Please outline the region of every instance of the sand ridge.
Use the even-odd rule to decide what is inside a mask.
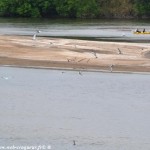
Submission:
[[[114,42],[88,41],[86,40],[64,39],[57,38],[39,37],[34,41],[31,36],[8,36],[4,35],[0,37],[0,65],[12,65],[25,66],[45,67],[52,68],[50,67],[63,68],[81,69],[88,70],[92,69],[99,70],[110,70],[110,66],[113,65],[113,71],[149,72],[150,72],[150,44],[142,43],[136,43]]]

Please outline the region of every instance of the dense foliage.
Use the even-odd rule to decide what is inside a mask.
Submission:
[[[150,0],[135,0],[135,9],[137,13],[137,15],[141,17],[142,16],[146,17],[149,16],[150,16]]]
[[[139,17],[149,17],[150,13],[150,0],[0,0],[0,16],[17,17],[60,17],[81,18],[96,18],[100,17],[109,18],[118,18]]]

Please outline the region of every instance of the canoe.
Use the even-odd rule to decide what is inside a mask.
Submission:
[[[150,34],[150,32],[133,32],[133,34]]]

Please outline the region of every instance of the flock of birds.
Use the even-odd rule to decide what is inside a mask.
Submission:
[[[31,39],[36,40],[37,35],[42,32],[40,30],[36,30],[36,32],[34,33],[33,38]],[[98,57],[97,53],[94,51],[91,52],[95,58],[96,60]],[[110,72],[113,72],[114,65],[112,64],[109,67]],[[118,48],[118,54],[120,55],[120,54],[122,54],[122,51]],[[67,59],[68,62],[74,61],[70,59]],[[82,75],[82,72],[81,71],[79,71],[79,75]],[[77,62],[80,62],[86,59],[82,59]],[[87,60],[87,64],[90,61],[90,59]],[[75,48],[77,48],[77,45],[75,45]],[[125,34],[122,35],[122,36],[125,36]],[[53,43],[51,42],[50,43],[52,45]],[[75,59],[76,59],[76,58]],[[75,60],[74,60],[75,61]]]
[[[112,64],[109,66],[110,70],[109,68],[110,72],[113,72],[113,69],[115,65],[113,64]],[[98,56],[96,52],[94,51],[91,52],[97,60]],[[75,59],[71,60],[73,59],[67,59],[68,62],[75,61],[76,58],[75,56]],[[122,52],[118,47],[118,54],[121,55],[122,53]],[[86,59],[86,58],[82,59],[77,62],[80,62]],[[79,75],[82,75],[81,71],[79,71]],[[87,64],[90,60],[89,58],[87,61]]]
[[[37,35],[42,32],[40,30],[36,30],[36,32],[34,34],[32,39],[35,40],[36,40]],[[91,51],[91,55],[92,53],[96,60],[98,57],[98,56],[96,52],[95,51]],[[112,63],[109,67],[110,72],[113,72],[114,65]],[[4,76],[0,77],[5,80],[9,80],[10,78],[11,77]],[[72,59],[67,59],[68,62],[74,61],[78,58],[75,57],[72,61]],[[118,53],[119,55],[123,53],[122,52],[118,47]],[[83,75],[82,71],[78,71],[79,75],[83,76],[81,75]],[[86,59],[84,58],[80,60],[77,61],[80,62],[84,60]],[[90,60],[89,58],[87,61],[87,64]],[[74,140],[73,142],[74,144],[72,145],[76,145]],[[77,48],[77,45],[75,45],[75,48]],[[50,44],[53,44],[51,41]],[[62,74],[64,73],[63,71]]]

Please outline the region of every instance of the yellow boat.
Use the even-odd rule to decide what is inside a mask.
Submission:
[[[133,34],[150,34],[150,32],[146,32],[141,31],[137,32],[133,32]]]

